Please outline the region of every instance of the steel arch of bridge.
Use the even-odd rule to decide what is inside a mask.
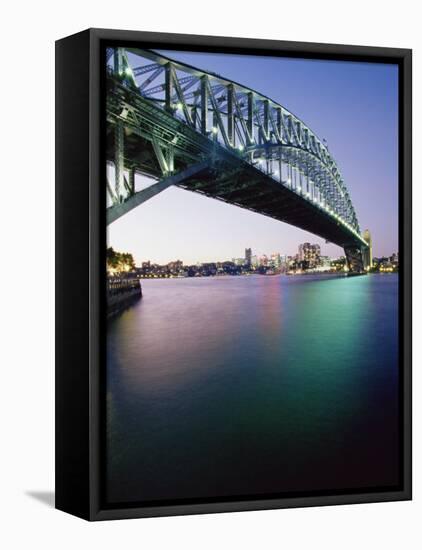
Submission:
[[[240,165],[254,170],[248,174],[260,174],[298,197],[340,229],[333,233],[332,241],[344,247],[350,263],[368,245],[360,234],[358,220],[350,196],[339,169],[326,144],[318,138],[314,132],[286,108],[256,91],[211,72],[207,72],[169,58],[153,51],[130,48],[109,48],[107,52],[108,91],[107,96],[107,118],[111,145],[107,160],[115,166],[114,185],[107,180],[109,202],[108,221],[113,221],[154,194],[154,190],[145,195],[135,192],[134,175],[137,171],[160,180],[156,193],[172,185],[184,186],[185,181],[198,179],[206,168],[204,162],[208,159],[208,167],[217,179],[216,164],[235,181]],[[136,134],[152,152],[151,159],[143,161],[135,148],[126,145],[132,132]],[[244,202],[238,205],[271,215],[271,208],[255,194],[255,203]],[[191,184],[186,188],[208,194],[210,187]],[[236,192],[243,187],[239,183],[237,189],[231,189],[227,201],[236,204]],[[215,198],[226,200],[224,192],[215,192]],[[285,221],[309,229],[303,221],[293,222]],[[326,238],[327,230],[315,231]],[[261,195],[265,199],[266,189]]]

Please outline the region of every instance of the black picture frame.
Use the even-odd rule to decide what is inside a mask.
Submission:
[[[402,49],[293,42],[101,29],[89,29],[56,42],[56,508],[88,520],[99,520],[313,506],[405,500],[412,498],[411,399],[411,205],[412,125],[412,50]],[[400,320],[402,472],[402,484],[398,490],[342,494],[324,494],[283,498],[267,498],[238,500],[222,499],[215,501],[172,503],[150,506],[105,507],[102,501],[101,457],[103,452],[102,427],[103,412],[101,397],[104,382],[102,373],[104,362],[104,312],[105,218],[102,155],[102,113],[103,89],[101,55],[103,44],[137,44],[137,47],[284,56],[302,58],[395,63],[399,68],[399,174]]]

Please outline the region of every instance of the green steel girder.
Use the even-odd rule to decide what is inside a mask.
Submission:
[[[219,159],[224,161],[219,168],[224,184],[214,182],[199,186],[197,191],[208,192],[213,196],[220,192],[224,194],[224,200],[234,200],[237,184],[231,189],[225,173],[231,171],[246,172],[250,169],[261,174],[263,187],[270,181],[275,182],[331,219],[334,225],[342,222],[345,233],[350,232],[350,238],[363,245],[353,204],[336,163],[326,145],[298,118],[282,106],[256,91],[218,75],[189,66],[152,51],[133,48],[116,48],[107,61],[119,78],[108,77],[107,112],[108,120],[115,129],[115,139],[118,149],[112,159],[117,166],[114,193],[122,202],[134,192],[130,181],[127,189],[120,173],[134,162],[124,151],[121,155],[121,147],[134,151],[131,137],[126,138],[118,128],[122,126],[141,139],[143,144],[154,152],[155,164],[153,170],[159,165],[163,174],[169,171],[168,154],[175,171],[186,169],[189,165],[207,158],[213,164]],[[130,67],[135,55],[137,66]]]

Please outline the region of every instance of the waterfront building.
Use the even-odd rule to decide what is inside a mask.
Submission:
[[[281,265],[281,258],[279,253],[273,253],[271,256],[270,263],[271,267],[276,269],[280,269]]]
[[[243,258],[232,258],[232,262],[237,266],[241,266],[245,265],[245,259]]]
[[[170,262],[167,266],[169,268],[168,269],[171,273],[176,274],[183,270],[183,261],[179,260],[178,260]]]
[[[262,255],[259,261],[259,265],[262,266],[268,266],[268,258],[266,254]]]
[[[321,251],[320,245],[316,244],[311,244],[307,242],[299,245],[298,257],[298,261],[306,264],[309,269],[317,268],[320,264]]]
[[[339,258],[333,259],[331,261],[331,268],[335,270],[336,271],[343,271],[347,268],[346,259],[344,256],[340,256]]]
[[[320,256],[320,266],[321,270],[325,271],[329,271],[331,268],[331,258],[328,256]]]

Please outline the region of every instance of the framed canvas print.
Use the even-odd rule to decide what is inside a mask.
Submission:
[[[56,326],[56,508],[92,520],[411,499],[411,50],[91,29],[56,42],[56,209],[57,235]]]

